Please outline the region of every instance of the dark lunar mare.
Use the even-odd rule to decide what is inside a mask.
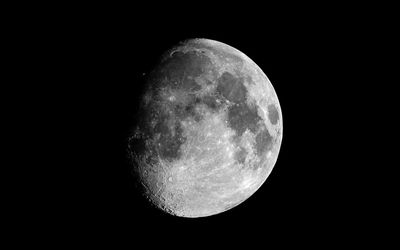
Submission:
[[[263,119],[258,115],[256,107],[251,107],[245,103],[241,104],[237,104],[229,107],[228,112],[228,121],[229,127],[235,131],[237,136],[241,136],[247,129],[254,134],[258,130],[259,124]]]
[[[255,141],[256,139],[256,144],[255,144],[257,155],[260,156],[272,148],[272,142],[273,138],[269,133],[266,127],[264,127],[256,136]]]
[[[220,99],[219,97],[214,94],[210,94],[203,97],[202,97],[201,101],[212,111],[218,111],[222,108],[223,108],[225,104],[224,100]]]
[[[168,160],[172,160],[180,158],[180,146],[186,141],[186,137],[183,137],[183,130],[181,126],[179,121],[175,120],[170,121],[171,117],[163,116],[163,118],[159,119],[152,135],[153,138],[157,138],[154,142],[156,148],[159,154],[163,159]]]
[[[275,105],[274,104],[270,104],[269,106],[268,104],[268,117],[271,123],[271,124],[276,125],[279,118],[279,114],[277,109]]]
[[[257,107],[248,105],[246,102],[248,92],[242,77],[236,77],[228,72],[224,72],[218,79],[218,83],[216,91],[221,98],[229,101],[229,105],[227,119],[229,127],[236,132],[236,138],[239,138],[247,130],[255,135],[255,143],[256,155],[260,157],[271,148],[273,138],[269,133],[263,119],[258,115]],[[235,154],[235,159],[239,164],[243,164],[245,162],[247,155],[247,151],[241,147]],[[238,140],[234,140],[237,147]],[[275,114],[271,112],[271,114],[275,116]]]
[[[242,103],[246,101],[247,89],[244,85],[242,77],[236,77],[232,75],[232,74],[228,72],[224,72],[218,80],[217,92],[223,96],[225,98],[231,102],[236,103]]]
[[[129,146],[132,152],[138,155],[146,155],[146,159],[155,158],[159,156],[165,160],[170,161],[180,157],[180,146],[184,143],[186,139],[183,135],[183,129],[179,121],[175,116],[170,114],[168,107],[159,99],[156,98],[157,94],[151,93],[152,102],[146,105],[141,105],[138,115],[138,120],[136,123],[136,129],[130,139]]]
[[[257,114],[257,108],[253,106],[249,106],[246,102],[248,91],[244,83],[243,77],[235,77],[232,73],[228,72],[224,72],[217,80],[217,86],[216,91],[217,95],[221,97],[222,100],[227,100],[229,104],[228,113],[228,121],[229,127],[235,131],[237,136],[241,136],[247,129],[254,134],[257,131],[259,124],[263,119]]]

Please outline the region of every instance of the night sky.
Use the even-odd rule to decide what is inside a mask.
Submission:
[[[48,177],[52,185],[46,186],[52,205],[45,209],[54,219],[51,224],[82,236],[109,235],[132,237],[137,241],[145,239],[148,244],[165,235],[171,240],[166,246],[178,244],[180,237],[195,244],[199,239],[224,238],[232,244],[241,234],[244,238],[268,242],[269,237],[287,241],[283,235],[331,238],[332,234],[324,232],[336,226],[352,225],[359,222],[358,211],[350,205],[359,197],[357,191],[348,187],[353,185],[349,169],[357,162],[349,157],[355,153],[349,149],[351,142],[349,135],[354,129],[349,120],[359,116],[360,103],[350,106],[346,103],[354,101],[349,93],[361,85],[351,73],[356,71],[353,62],[360,52],[358,40],[353,39],[360,30],[357,22],[349,23],[331,13],[309,11],[307,15],[297,12],[272,15],[272,10],[254,14],[247,11],[244,15],[208,16],[207,12],[163,15],[144,9],[138,8],[131,12],[85,10],[77,16],[68,14],[55,24],[45,18],[42,23],[48,25],[33,32],[31,39],[44,36],[49,38],[38,42],[45,50],[50,83],[42,88],[50,93],[42,105],[57,117],[47,124],[52,130],[54,143],[49,144],[54,171]],[[174,217],[154,208],[138,193],[127,157],[126,140],[134,123],[140,95],[143,90],[144,77],[154,66],[163,52],[179,42],[190,38],[207,38],[225,43],[243,52],[255,62],[269,78],[279,98],[283,117],[283,139],[277,162],[271,174],[259,190],[242,204],[223,213],[209,217],[193,219]]]

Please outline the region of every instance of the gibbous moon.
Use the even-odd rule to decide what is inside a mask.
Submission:
[[[143,193],[156,207],[172,215],[184,217],[204,217],[221,213],[243,202],[259,189],[271,172],[277,160],[282,139],[282,114],[277,95],[270,81],[260,68],[246,55],[233,47],[217,41],[205,39],[193,39],[182,42],[164,53],[158,64],[148,75],[145,92],[142,97],[138,121],[129,140],[128,148],[133,166],[143,188]]]

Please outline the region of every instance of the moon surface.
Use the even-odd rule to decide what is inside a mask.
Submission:
[[[222,213],[242,203],[260,188],[271,172],[277,160],[282,140],[282,114],[277,95],[270,81],[260,68],[248,56],[227,44],[207,39],[191,39],[180,43],[169,50],[163,55],[154,70],[148,74],[145,91],[142,97],[137,122],[129,139],[128,150],[134,171],[139,178],[143,193],[153,205],[170,214],[183,217],[203,217]]]

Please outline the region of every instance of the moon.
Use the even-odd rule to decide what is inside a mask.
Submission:
[[[156,66],[147,76],[145,92],[142,96],[137,122],[129,138],[128,149],[134,172],[139,178],[143,193],[151,203],[161,210],[175,216],[196,218],[219,214],[241,204],[260,188],[270,174],[277,160],[281,145],[283,128],[281,107],[275,90],[268,78],[256,63],[240,51],[224,43],[207,39],[191,39],[182,42],[165,52]]]

